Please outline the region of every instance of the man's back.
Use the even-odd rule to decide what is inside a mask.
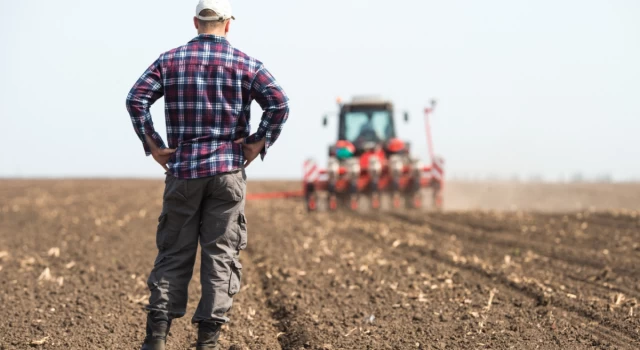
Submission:
[[[277,138],[288,113],[286,96],[271,74],[264,68],[263,64],[231,46],[225,38],[217,35],[201,34],[187,44],[162,54],[133,87],[127,99],[127,106],[131,114],[144,118],[132,118],[136,129],[141,131],[145,128],[144,107],[164,95],[168,143],[170,148],[176,148],[175,154],[166,165],[175,177],[184,179],[201,178],[241,168],[244,159],[241,145],[233,140],[249,137],[250,106],[254,98],[265,111],[261,125],[252,141],[266,138],[266,150]],[[165,147],[159,135],[150,135],[161,147]]]

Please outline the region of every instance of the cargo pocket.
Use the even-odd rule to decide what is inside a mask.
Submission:
[[[163,207],[158,222],[156,241],[157,248],[162,252],[172,246],[177,240],[183,225],[188,217],[188,206],[186,206],[187,198],[187,181],[176,178],[168,174],[165,181],[165,190],[163,196]]]
[[[233,259],[231,266],[231,270],[229,286],[229,295],[232,296],[238,293],[240,289],[240,284],[242,273],[242,265],[237,259]]]
[[[175,243],[177,239],[180,232],[180,227],[173,227],[168,224],[169,218],[169,214],[165,213],[160,216],[158,220],[158,224],[156,238],[156,244],[159,251],[164,251]]]
[[[231,202],[238,202],[243,200],[246,186],[243,182],[243,176],[241,170],[233,173],[226,173],[218,175],[217,174],[215,190],[209,195],[212,197]]]
[[[169,175],[165,178],[165,190],[163,196],[164,201],[173,202],[182,202],[187,201],[186,192],[187,183],[185,180],[181,180]]]
[[[247,223],[245,215],[241,213],[238,217],[238,223],[239,231],[238,229],[239,239],[239,243],[237,249],[238,250],[242,250],[246,249],[247,245]]]

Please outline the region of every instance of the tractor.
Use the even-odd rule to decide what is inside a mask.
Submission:
[[[339,98],[338,103],[339,108],[337,142],[329,147],[327,168],[321,169],[314,160],[307,160],[304,165],[303,193],[308,211],[318,211],[320,201],[327,201],[325,206],[330,212],[343,207],[358,211],[362,202],[369,203],[370,208],[376,210],[382,207],[382,198],[389,198],[392,208],[422,208],[426,188],[431,190],[433,206],[438,209],[442,208],[443,172],[443,158],[434,156],[430,133],[429,117],[435,106],[435,101],[431,100],[431,106],[425,110],[428,144],[432,164],[425,166],[417,157],[411,157],[411,144],[397,137],[393,103],[387,100],[375,97],[356,97],[349,103],[343,103]],[[328,124],[328,116],[324,116],[323,124],[326,128]],[[405,111],[403,120],[409,122],[409,115]]]

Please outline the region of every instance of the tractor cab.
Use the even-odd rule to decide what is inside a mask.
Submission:
[[[338,126],[337,144],[330,147],[329,152],[331,156],[335,156],[338,148],[342,145],[349,145],[353,150],[354,156],[359,156],[365,153],[376,149],[383,150],[387,150],[389,145],[395,145],[399,140],[396,139],[396,130],[394,120],[394,111],[392,103],[383,99],[368,97],[355,97],[351,103],[339,103],[340,107]],[[405,121],[408,117],[405,114]]]
[[[338,133],[338,140],[345,140],[350,142],[356,147],[356,153],[361,153],[365,151],[376,147],[394,138],[396,134],[393,118],[393,109],[392,104],[353,104],[343,105],[340,113]]]

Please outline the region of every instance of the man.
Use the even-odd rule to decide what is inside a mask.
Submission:
[[[192,322],[198,324],[197,349],[215,349],[222,324],[229,322],[225,314],[231,307],[233,296],[240,290],[241,266],[238,253],[246,247],[247,237],[244,203],[246,180],[244,169],[260,154],[263,160],[268,149],[277,139],[288,116],[288,97],[262,63],[233,48],[226,39],[233,16],[228,0],[201,0],[197,6],[194,23],[199,35],[185,45],[162,54],[137,81],[127,97],[127,109],[147,155],[151,155],[166,171],[163,207],[158,224],[156,242],[159,251],[148,281],[151,294],[147,308],[147,333],[142,350],[164,349],[172,320],[185,315],[188,296],[188,284],[192,275],[199,240],[202,249],[201,260],[202,295]],[[164,99],[169,149],[154,128],[149,108],[162,95]],[[257,131],[250,135],[250,104],[255,99],[264,111]]]

